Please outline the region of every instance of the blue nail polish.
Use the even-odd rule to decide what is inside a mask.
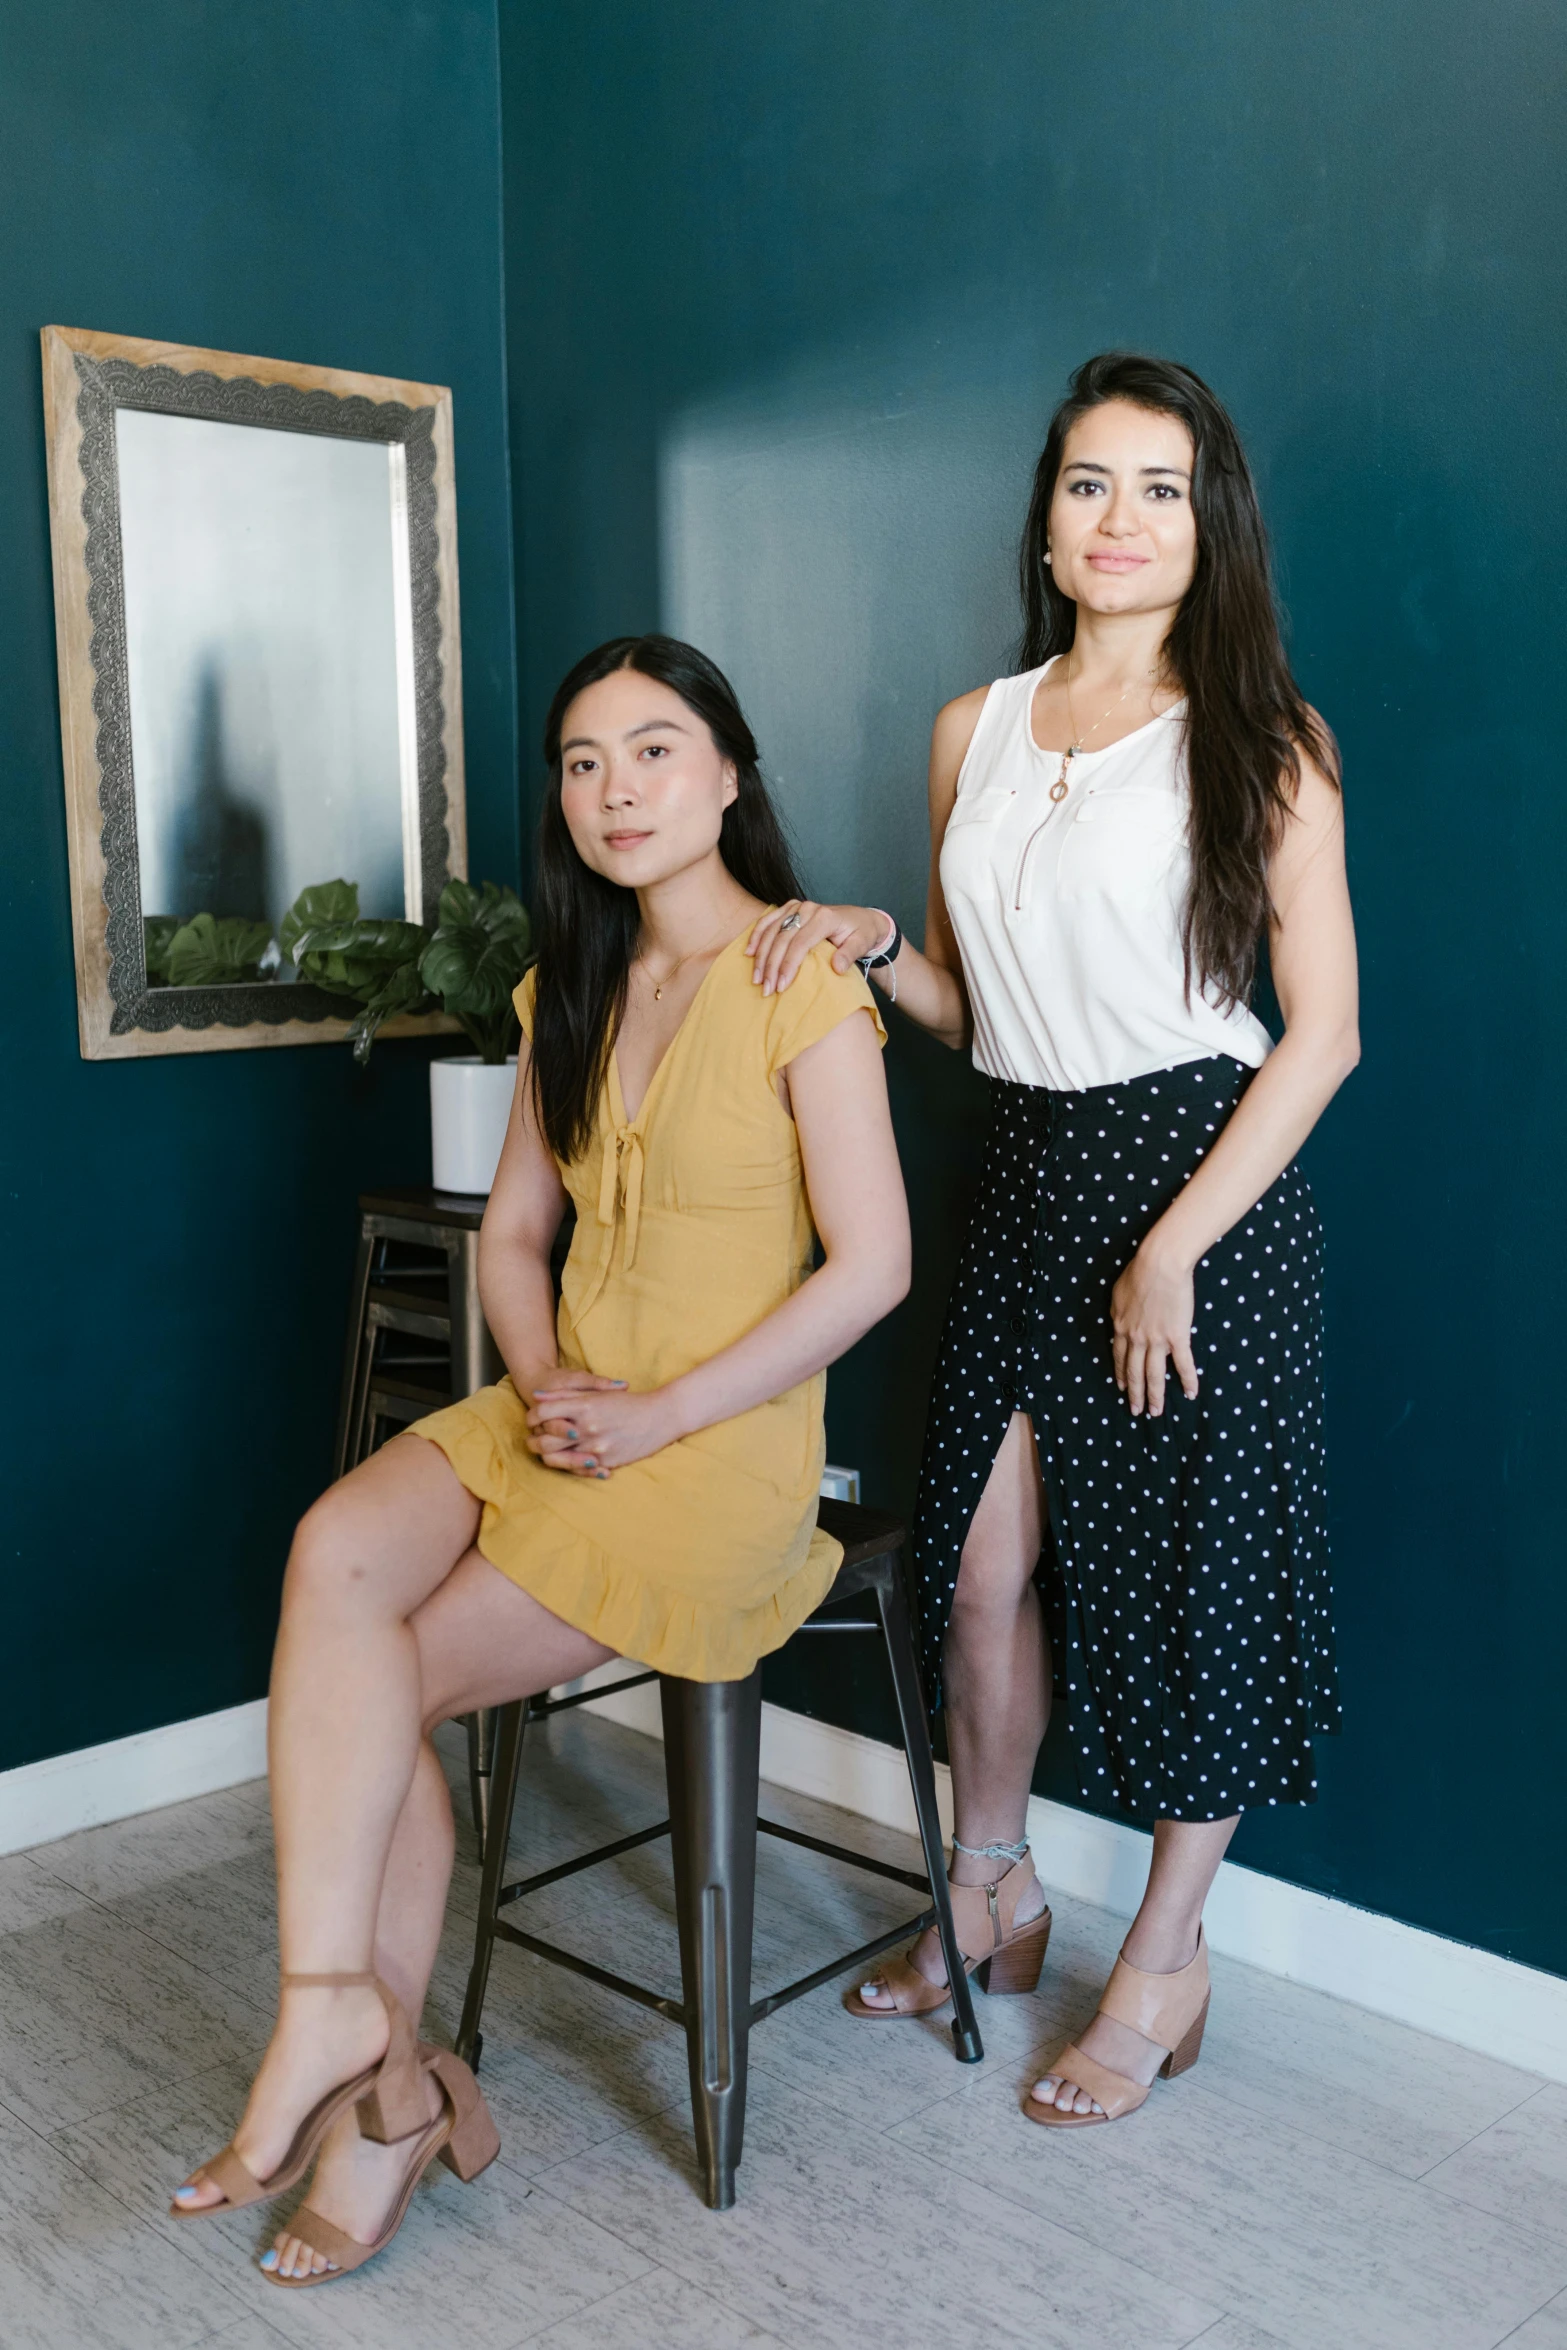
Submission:
[[[277,2267],[279,2256],[275,2248],[271,2248],[262,2257],[259,2264],[262,2269],[269,2271]]]

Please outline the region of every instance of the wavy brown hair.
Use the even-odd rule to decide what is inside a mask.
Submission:
[[[1192,494],[1197,543],[1195,572],[1164,644],[1164,662],[1186,697],[1185,744],[1190,790],[1191,883],[1182,929],[1188,984],[1214,990],[1225,1007],[1250,1000],[1259,948],[1271,909],[1267,868],[1295,800],[1303,752],[1339,783],[1338,746],[1297,688],[1283,645],[1265,528],[1250,468],[1233,421],[1214,393],[1194,372],[1175,362],[1114,350],[1079,366],[1048,427],[1020,548],[1020,581],[1025,623],[1017,660],[1020,673],[1072,649],[1078,607],[1058,586],[1046,559],[1049,516],[1068,432],[1090,410],[1116,399],[1181,421],[1195,447]]]

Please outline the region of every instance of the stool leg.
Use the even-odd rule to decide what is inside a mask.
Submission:
[[[448,1287],[451,1337],[451,1384],[454,1398],[463,1398],[502,1378],[505,1367],[484,1318],[478,1285],[478,1232],[465,1232],[455,1235],[455,1248],[449,1260]]]
[[[474,1953],[457,2041],[457,2053],[476,2070],[482,2049],[481,2019],[495,1940],[493,1931],[505,1872],[527,1714],[527,1701],[517,1701],[494,1710],[497,1733],[491,1789],[489,1830],[486,1834]]]
[[[478,1837],[481,1862],[484,1856],[488,1831],[496,1736],[497,1708],[484,1708],[465,1716],[467,1739],[470,1794],[473,1823]]]
[[[361,1221],[351,1288],[342,1385],[334,1453],[333,1480],[341,1478],[350,1464],[350,1446],[358,1389],[358,1379],[374,1239]]]
[[[661,1676],[661,1694],[694,2129],[706,2204],[725,2210],[734,2203],[734,2173],[742,2154],[748,2069],[761,1703],[760,1669],[743,1680],[709,1684]]]
[[[876,1562],[875,1591],[898,1710],[924,1857],[937,1916],[937,1928],[953,1994],[952,2033],[959,2062],[980,2062],[983,2050],[974,2012],[971,1984],[959,1948],[951,1906],[934,1776],[934,1762],[901,1569],[901,1554],[890,1554]]]
[[[366,1323],[362,1330],[349,1403],[344,1444],[344,1471],[358,1465],[377,1449],[377,1420],[370,1407],[370,1393],[378,1333]]]

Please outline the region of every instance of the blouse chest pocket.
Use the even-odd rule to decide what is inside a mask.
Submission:
[[[943,889],[950,895],[987,900],[993,895],[997,832],[1002,819],[1016,804],[1016,791],[1003,786],[965,793],[958,798],[948,819],[941,850],[940,867]]]
[[[1005,813],[1017,797],[1015,789],[1004,786],[993,786],[960,795],[955,802],[947,823],[947,835],[960,830],[993,822]]]
[[[1128,789],[1087,793],[1068,824],[1059,871],[1060,889],[1067,896],[1090,895],[1142,900],[1161,894],[1176,878],[1184,882],[1187,847],[1184,803],[1166,791]]]

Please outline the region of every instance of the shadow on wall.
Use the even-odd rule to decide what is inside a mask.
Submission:
[[[195,710],[172,847],[173,899],[169,907],[151,909],[185,916],[203,908],[217,916],[240,916],[255,920],[272,920],[269,835],[265,816],[241,798],[226,745],[222,670],[217,660],[209,659],[202,669],[195,693]]]

